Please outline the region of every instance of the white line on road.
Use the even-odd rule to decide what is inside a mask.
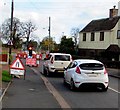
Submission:
[[[120,92],[110,87],[108,87],[109,89],[115,92],[120,94]]]
[[[44,82],[50,93],[52,93],[54,97],[55,97],[59,104],[60,104],[61,108],[66,109],[64,108],[69,108],[71,110],[71,107],[70,106],[65,100],[54,87],[48,80],[47,78],[41,75],[41,77]],[[33,68],[32,69],[35,73],[39,74],[39,72]]]
[[[10,81],[5,89],[2,94],[0,98],[0,102],[1,102],[7,90],[12,82],[13,81]]]

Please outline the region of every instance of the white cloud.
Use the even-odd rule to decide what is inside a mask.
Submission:
[[[72,27],[80,27],[81,30],[85,25],[87,25],[91,20],[95,19],[99,19],[104,18],[109,16],[109,10],[111,7],[112,9],[114,5],[118,5],[118,1],[120,0],[97,0],[71,0],[67,1],[63,0],[13,0],[15,1],[14,6],[14,16],[19,18],[22,21],[31,20],[35,23],[38,28],[38,29],[36,32],[37,36],[39,36],[41,41],[44,38],[42,37],[48,36],[48,18],[50,15],[51,19],[51,36],[55,37],[55,39],[58,43],[59,42],[63,32],[64,32],[65,35],[70,35],[70,31]],[[10,0],[8,3],[8,0],[1,0],[0,3],[0,13],[2,13],[1,19],[0,20],[0,24],[6,19],[9,17],[10,17],[11,4]]]

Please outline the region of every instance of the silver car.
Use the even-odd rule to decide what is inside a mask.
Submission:
[[[64,81],[65,85],[67,82],[70,86],[70,89],[73,90],[76,88],[80,88],[82,86],[88,86],[90,87],[95,86],[101,88],[102,88],[103,91],[107,91],[109,82],[108,75],[108,74],[104,66],[100,61],[87,59],[78,59],[80,60],[75,60],[70,63],[68,67],[65,67],[64,76]]]

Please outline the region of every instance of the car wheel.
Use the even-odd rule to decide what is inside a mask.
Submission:
[[[74,84],[73,78],[72,80],[71,78],[70,85],[70,90],[74,91],[76,88]]]
[[[43,73],[41,74],[45,75],[46,71],[44,66],[43,68]]]
[[[104,86],[102,89],[105,93],[108,89],[108,86],[105,88]]]
[[[66,85],[67,85],[65,78],[64,76],[63,80],[63,84]]]
[[[46,76],[49,77],[50,75],[50,73],[48,69],[46,69]]]

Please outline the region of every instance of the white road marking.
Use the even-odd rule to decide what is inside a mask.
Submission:
[[[0,98],[0,102],[1,102],[7,90],[12,82],[13,81],[10,81],[5,89],[2,94]]]
[[[108,87],[109,89],[115,92],[120,94],[120,92],[110,87]]]
[[[40,75],[45,84],[48,89],[50,93],[52,93],[55,98],[58,102],[63,110],[66,108],[69,108],[71,110],[71,107],[70,106],[65,100],[54,87],[48,80],[47,78],[41,75]],[[35,73],[39,74],[39,72],[33,68],[32,69]]]

